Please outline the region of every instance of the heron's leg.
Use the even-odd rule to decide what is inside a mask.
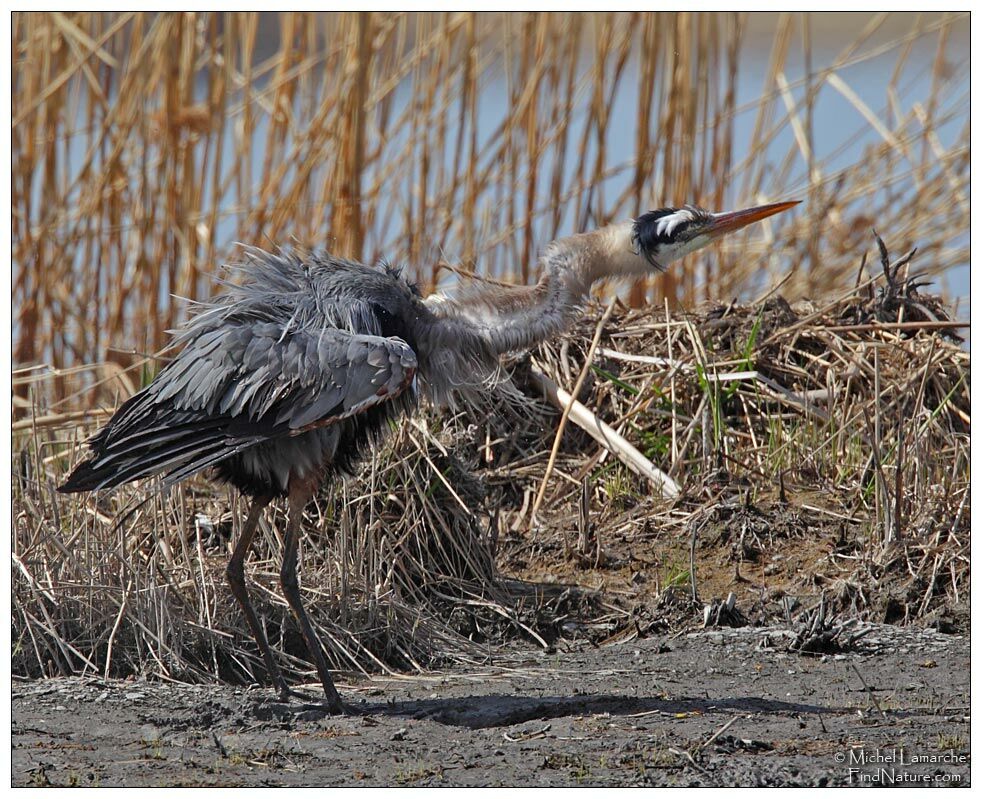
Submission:
[[[250,601],[244,579],[244,560],[255,534],[264,509],[271,502],[271,497],[263,496],[254,498],[240,536],[227,566],[226,573],[228,583],[245,616],[254,638],[260,649],[270,678],[284,701],[289,696],[289,690],[280,670],[277,666],[265,635]]]
[[[288,526],[285,538],[284,553],[281,571],[281,584],[286,598],[299,624],[305,641],[316,668],[323,687],[327,707],[330,712],[338,714],[345,712],[342,701],[334,685],[323,651],[321,643],[307,616],[302,604],[297,575],[297,553],[300,527],[303,510],[313,493],[313,488],[302,483],[298,485],[291,481],[289,496]]]

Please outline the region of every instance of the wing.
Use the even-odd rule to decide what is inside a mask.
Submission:
[[[169,483],[177,481],[263,441],[299,434],[349,418],[398,396],[412,384],[418,363],[414,352],[402,339],[353,334],[335,328],[293,329],[271,322],[203,330],[145,389],[126,402],[90,442],[93,456],[78,467],[59,490],[70,492],[109,487],[154,474],[165,474]]]
[[[273,435],[297,434],[313,425],[321,426],[355,414],[402,392],[412,380],[417,366],[416,355],[402,339],[353,334],[333,328],[311,331],[295,330],[286,332],[276,323],[263,323],[244,330],[221,332],[190,345],[170,368],[167,377],[156,382],[156,404],[168,403],[178,410],[200,411],[210,417],[246,419],[266,423]]]

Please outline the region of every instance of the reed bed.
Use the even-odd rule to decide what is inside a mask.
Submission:
[[[235,243],[322,245],[343,256],[406,263],[425,290],[449,278],[444,262],[519,283],[535,279],[535,256],[551,239],[662,205],[695,202],[711,208],[793,197],[808,200],[798,213],[776,217],[759,238],[740,237],[681,271],[633,286],[626,298],[633,307],[668,296],[672,307],[762,289],[795,266],[784,293],[796,298],[846,287],[855,250],[874,219],[905,249],[917,243],[937,273],[967,262],[969,133],[967,67],[949,52],[951,38],[967,24],[967,15],[873,17],[839,53],[816,63],[810,15],[783,14],[776,20],[769,63],[754,99],[741,101],[738,88],[756,18],[743,14],[411,14],[15,13],[13,17],[12,154],[14,362],[62,368],[111,360],[126,368],[161,348],[187,311],[181,299],[210,294],[217,265],[235,256]],[[836,129],[834,150],[816,134],[816,109],[823,93],[847,97],[859,120],[854,132]],[[862,98],[850,84],[852,66],[876,59],[892,74],[882,99]],[[937,51],[929,67],[911,68],[911,49],[929,45]],[[867,145],[843,166],[838,157],[859,141]],[[799,81],[787,76],[802,58],[807,68]],[[736,135],[752,117],[746,141]]]
[[[262,664],[224,582],[224,566],[245,509],[234,495],[197,478],[165,495],[148,483],[98,497],[63,497],[53,490],[80,455],[80,441],[150,378],[188,299],[210,294],[218,264],[234,257],[235,244],[301,243],[351,257],[407,263],[424,290],[453,279],[456,267],[495,279],[534,281],[536,253],[553,238],[651,207],[686,201],[716,207],[806,196],[805,212],[778,216],[761,239],[740,239],[669,275],[630,287],[604,322],[593,362],[583,363],[603,316],[593,309],[573,336],[512,365],[515,383],[531,397],[524,412],[500,397],[483,409],[431,409],[401,425],[357,477],[329,488],[309,510],[302,543],[302,586],[334,666],[343,671],[409,669],[483,660],[514,635],[546,647],[579,633],[601,641],[694,622],[702,603],[734,590],[764,618],[795,602],[827,601],[860,617],[924,622],[962,603],[968,591],[969,353],[958,344],[951,310],[908,277],[911,261],[891,261],[868,236],[873,222],[899,253],[918,246],[917,275],[941,275],[967,260],[969,151],[966,68],[946,59],[948,41],[966,16],[911,17],[911,28],[871,45],[893,19],[879,14],[825,67],[813,63],[809,15],[781,15],[759,97],[739,105],[737,87],[751,17],[739,14],[134,14],[14,14],[13,19],[13,668],[22,675],[152,673],[167,679],[264,681]],[[531,390],[531,369],[570,389],[584,376],[580,399],[682,486],[679,498],[668,502],[574,426],[566,429],[549,470],[558,414]],[[247,569],[271,641],[295,677],[308,672],[305,651],[277,585],[281,510],[268,512]],[[846,97],[880,137],[847,166],[816,154],[814,111],[822,91]],[[895,65],[883,107],[872,107],[849,88],[848,68],[861,60],[886,57]],[[925,97],[906,95],[910,51],[927,40],[936,46]],[[798,49],[809,65],[804,81],[788,81],[789,58]],[[703,308],[704,300],[748,294],[755,301]],[[738,118],[755,118],[749,142],[737,141]]]
[[[580,400],[592,408],[603,408],[605,420],[647,454],[682,485],[682,496],[667,505],[654,491],[579,434],[554,480],[547,508],[568,515],[587,490],[594,499],[595,527],[607,537],[685,557],[676,564],[675,583],[687,585],[693,601],[736,590],[760,606],[785,594],[821,600],[828,591],[853,611],[877,620],[912,622],[966,597],[969,577],[970,357],[959,334],[967,325],[952,321],[939,297],[923,293],[919,277],[900,276],[911,267],[912,251],[893,261],[877,236],[875,277],[863,256],[856,288],[828,300],[789,302],[778,294],[756,304],[712,304],[693,314],[637,310],[610,318]],[[584,320],[573,343],[544,346],[534,360],[568,386],[583,369],[585,347],[597,326],[597,316]],[[581,521],[572,535],[567,521],[562,550],[581,565],[611,564],[600,539]],[[700,584],[698,548],[704,547],[718,558],[704,566],[704,582]],[[592,457],[571,454],[582,448]]]
[[[601,320],[605,322],[579,398],[679,482],[681,495],[669,502],[621,466],[616,454],[572,426],[563,438],[553,470],[545,469],[556,435],[557,412],[533,394],[521,413],[505,398],[454,413],[431,409],[403,424],[357,476],[326,490],[310,510],[302,544],[302,583],[315,620],[340,670],[421,668],[487,659],[501,641],[518,636],[545,647],[572,633],[604,640],[696,623],[702,603],[735,590],[765,620],[811,600],[858,618],[925,622],[965,606],[969,585],[969,359],[941,302],[903,274],[911,258],[890,260],[883,249],[884,268],[838,299],[790,304],[778,295],[756,305],[711,306],[692,314],[620,307],[608,316],[592,310],[570,338],[544,347],[512,365],[514,385],[527,391],[529,370],[540,370],[564,386],[574,386]],[[14,669],[27,674],[152,672],[171,679],[263,680],[257,654],[224,581],[224,565],[245,508],[234,497],[197,478],[165,495],[149,486],[128,486],[107,497],[65,497],[53,491],[77,456],[78,418],[48,415],[15,433],[13,581]],[[249,569],[260,614],[291,669],[304,670],[304,649],[277,584],[280,511],[264,523]],[[37,397],[54,386],[51,374],[16,375]],[[541,511],[533,516],[533,498],[547,480]]]

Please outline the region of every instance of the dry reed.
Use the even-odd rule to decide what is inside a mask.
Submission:
[[[968,213],[968,91],[962,68],[946,60],[946,41],[965,15],[914,20],[911,30],[871,45],[889,18],[879,14],[824,69],[810,68],[803,83],[786,79],[797,30],[809,57],[809,15],[781,16],[758,98],[738,106],[737,88],[750,18],[743,14],[210,14],[79,13],[13,14],[12,160],[14,363],[61,367],[112,360],[126,367],[161,348],[186,309],[175,297],[199,297],[213,290],[212,275],[238,242],[261,245],[291,241],[328,247],[340,255],[408,263],[425,289],[439,282],[441,261],[470,265],[486,276],[524,281],[534,278],[534,255],[551,239],[653,206],[689,201],[720,208],[755,200],[808,195],[807,216],[782,215],[766,228],[766,240],[786,243],[781,258],[739,239],[684,270],[659,278],[657,290],[675,305],[747,291],[751,277],[797,269],[785,292],[795,296],[823,294],[851,277],[851,257],[872,220],[892,232],[901,248],[918,244],[938,273],[967,259]],[[815,158],[813,109],[822,90],[846,96],[881,138],[844,167]],[[885,108],[869,107],[847,83],[850,66],[896,54]],[[910,47],[937,40],[930,95],[910,101],[905,95]],[[749,141],[734,153],[738,118],[756,115]],[[629,295],[633,306],[651,296],[652,287],[639,283]],[[786,153],[776,144],[793,131]],[[938,132],[964,125],[954,136]]]

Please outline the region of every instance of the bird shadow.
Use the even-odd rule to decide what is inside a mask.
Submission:
[[[621,716],[655,713],[671,716],[679,715],[720,713],[736,715],[762,713],[791,716],[810,715],[831,715],[854,712],[854,708],[832,707],[767,699],[759,697],[734,697],[723,699],[701,698],[666,698],[609,694],[580,694],[572,696],[531,696],[492,694],[385,702],[364,702],[356,706],[355,712],[369,716],[383,716],[435,721],[444,725],[478,729],[513,726],[535,720],[547,720],[561,717],[606,714]]]

